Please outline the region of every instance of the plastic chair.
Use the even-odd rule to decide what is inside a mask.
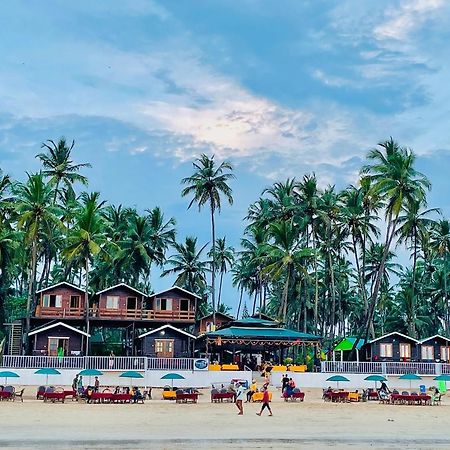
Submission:
[[[419,386],[420,392],[420,394],[426,394],[426,387],[425,385],[421,385]]]

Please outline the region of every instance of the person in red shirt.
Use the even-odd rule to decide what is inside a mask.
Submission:
[[[271,416],[273,415],[269,404],[270,399],[269,398],[269,393],[268,386],[266,383],[263,387],[263,394],[262,405],[261,409],[259,413],[255,413],[259,416],[261,416],[262,413],[265,408],[267,408],[269,412],[269,416]]]

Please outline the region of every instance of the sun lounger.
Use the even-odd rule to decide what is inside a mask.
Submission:
[[[38,391],[37,389],[36,399],[43,399],[43,396],[46,390],[46,387],[44,386],[39,386]]]

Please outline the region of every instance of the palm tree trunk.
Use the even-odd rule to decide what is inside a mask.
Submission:
[[[215,230],[214,209],[213,204],[214,201],[211,197],[210,202],[211,206],[210,210],[211,214],[211,222],[212,244],[212,255],[213,255],[211,263],[211,294],[212,302],[213,318],[213,322],[214,328],[216,323],[216,315],[215,292]]]
[[[314,261],[315,283],[315,292],[314,313],[314,325],[316,331],[318,324],[318,318],[319,296],[319,283],[317,265],[317,251],[315,235],[314,230],[312,232],[312,236],[314,255]]]
[[[219,308],[221,300],[222,285],[223,281],[224,271],[221,271],[220,275],[219,288],[217,304],[217,310],[219,310]]]
[[[239,319],[239,316],[242,302],[243,294],[244,289],[241,286],[240,293],[240,297],[239,301],[238,306],[236,317],[236,319]]]
[[[37,243],[35,238],[32,243],[31,262],[30,273],[30,277],[28,287],[27,305],[26,328],[26,332],[25,353],[28,354],[29,352],[29,335],[31,324],[31,313],[34,305],[35,287],[36,272],[37,262]]]
[[[335,325],[336,307],[335,286],[334,269],[333,265],[331,252],[329,248],[328,254],[329,264],[330,275],[331,287],[331,297],[332,301],[331,312],[331,316],[330,320],[331,324],[330,334],[331,338],[334,338],[335,332]]]
[[[85,273],[86,277],[85,294],[85,312],[86,328],[86,332],[88,335],[90,331],[89,310],[89,258],[90,257],[86,256],[85,261]],[[89,356],[89,338],[90,337],[86,336],[86,341],[85,356]]]
[[[413,269],[411,289],[411,312],[412,316],[411,327],[411,333],[412,331],[411,337],[415,338],[417,337],[416,322],[416,312],[415,289],[416,268],[417,264],[417,231],[418,230],[414,229],[413,247]]]

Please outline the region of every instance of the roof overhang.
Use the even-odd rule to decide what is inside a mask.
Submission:
[[[91,335],[76,328],[62,322],[58,322],[34,330],[32,331],[28,334],[29,336],[41,333],[42,332],[56,327],[61,326],[83,335],[87,337],[91,337]]]
[[[197,339],[195,338],[197,337],[183,330],[179,329],[167,324],[153,330],[151,330],[138,336],[138,338],[143,338],[147,336],[151,335],[164,330],[166,329],[170,329],[193,339]]]
[[[425,342],[430,341],[430,340],[438,338],[444,340],[448,342],[450,342],[450,338],[448,338],[444,336],[437,334],[436,335],[423,339],[420,341],[418,342],[421,344]]]
[[[117,288],[122,287],[129,289],[141,295],[146,297],[149,294],[146,294],[125,283],[119,283],[119,284],[109,287],[103,290],[96,293],[96,295],[99,295],[106,292]]]
[[[58,287],[62,285],[65,285],[69,287],[82,293],[86,292],[81,288],[65,281],[62,282],[58,283],[36,291],[36,294],[44,292]]]
[[[419,343],[419,341],[414,338],[411,337],[398,332],[391,332],[380,337],[372,340],[368,342],[370,344],[385,338],[393,335],[397,335],[402,337],[408,340],[412,341],[416,343]]]
[[[167,292],[171,290],[178,290],[185,293],[190,295],[199,299],[201,299],[201,297],[196,294],[178,286],[173,286],[169,288],[154,294],[150,295],[150,297],[153,297],[158,296]]]

